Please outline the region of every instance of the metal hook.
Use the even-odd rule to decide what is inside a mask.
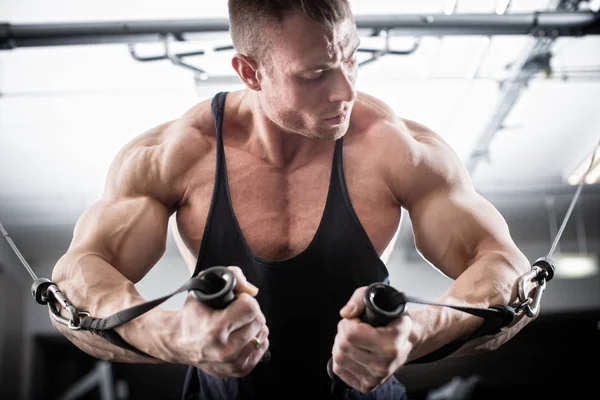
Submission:
[[[359,63],[358,66],[361,67],[372,62],[376,61],[382,57],[386,55],[411,55],[419,48],[421,41],[421,37],[416,37],[411,48],[406,50],[390,50],[390,38],[393,34],[393,29],[383,29],[379,31],[379,36],[380,36],[385,38],[384,45],[384,49],[359,48],[358,51],[363,52],[371,53],[373,55],[371,57]]]
[[[208,75],[205,71],[201,69],[183,62],[177,54],[173,54],[170,49],[169,44],[169,37],[172,34],[162,35],[162,40],[165,51],[166,57],[174,64],[185,68],[191,70],[197,74],[200,80],[208,80]]]
[[[142,62],[159,61],[168,59],[167,54],[156,56],[143,57],[138,55],[135,49],[135,45],[129,44],[128,46],[130,55],[137,61]],[[185,57],[192,56],[204,55],[206,51],[200,50],[199,51],[178,53],[174,55],[179,58]]]

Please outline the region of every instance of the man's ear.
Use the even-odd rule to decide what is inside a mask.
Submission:
[[[251,90],[260,91],[260,75],[258,69],[258,64],[254,60],[243,54],[237,54],[233,55],[232,61],[232,65],[235,70],[245,85]]]

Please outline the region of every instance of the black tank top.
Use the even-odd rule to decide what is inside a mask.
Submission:
[[[327,199],[320,224],[313,239],[305,250],[292,258],[281,261],[267,261],[254,254],[243,236],[233,210],[228,185],[222,130],[226,92],[220,92],[213,98],[212,111],[216,126],[217,162],[213,193],[194,276],[203,270],[216,265],[235,265],[240,267],[248,280],[260,289],[256,298],[266,319],[269,332],[271,359],[268,363],[261,363],[246,377],[221,379],[190,366],[185,384],[183,398],[208,400],[251,399],[331,399],[331,383],[326,367],[331,354],[340,316],[339,312],[357,288],[375,282],[387,282],[388,272],[359,221],[350,201],[343,176],[342,159],[343,139],[336,140]],[[387,383],[368,395],[346,388],[341,399],[404,399],[404,387],[393,377]]]

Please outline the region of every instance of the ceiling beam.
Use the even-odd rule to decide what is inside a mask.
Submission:
[[[536,37],[547,37],[594,35],[600,34],[600,14],[589,11],[561,12],[540,11],[531,13],[491,14],[411,14],[356,16],[355,20],[358,29],[370,29],[376,31],[390,31],[392,35],[409,36],[489,35],[528,35]],[[172,36],[179,40],[185,40],[187,34],[213,32],[227,32],[229,28],[228,18],[216,19],[96,22],[37,24],[22,24],[0,23],[0,50],[8,50],[23,47],[102,44],[117,43],[160,42],[166,36]]]

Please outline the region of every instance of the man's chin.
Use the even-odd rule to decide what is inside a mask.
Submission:
[[[344,136],[348,130],[349,124],[345,123],[340,125],[332,126],[324,126],[319,129],[315,130],[313,137],[316,139],[324,140],[333,141],[337,140]]]

